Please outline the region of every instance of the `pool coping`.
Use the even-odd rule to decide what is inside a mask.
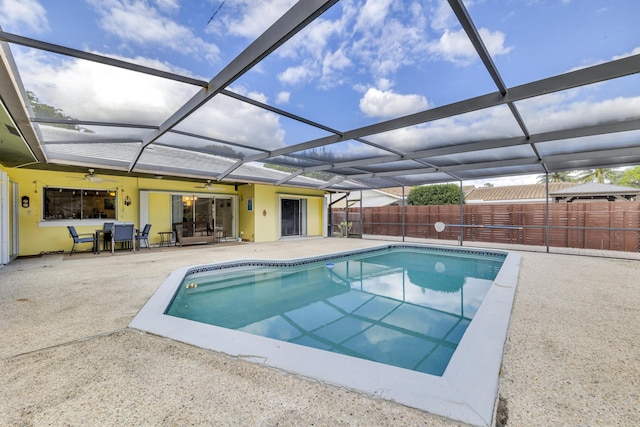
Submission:
[[[368,251],[392,247],[407,247],[430,248],[450,252],[506,254],[504,262],[481,305],[454,353],[444,374],[440,377],[268,338],[166,315],[164,313],[187,272],[222,264],[241,264],[249,262],[283,262],[270,260],[241,260],[222,263],[183,267],[171,273],[131,322],[129,327],[257,363],[321,382],[345,388],[412,407],[455,420],[475,425],[492,425],[497,399],[499,374],[518,278],[521,256],[512,252],[489,249],[443,247],[431,245],[401,243],[376,246],[361,251]],[[325,255],[320,257],[340,256],[360,251],[351,251]],[[284,261],[303,263],[316,257]]]

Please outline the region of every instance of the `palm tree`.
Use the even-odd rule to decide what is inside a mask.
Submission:
[[[635,167],[628,169],[622,173],[621,177],[617,183],[621,185],[636,187],[640,188],[640,166],[635,166]]]
[[[590,169],[582,171],[577,175],[577,181],[584,183],[594,182],[603,183],[612,183],[616,182],[620,177],[621,173],[611,168],[597,168],[595,169]]]
[[[574,182],[575,178],[571,174],[571,172],[565,171],[560,172],[555,172],[548,174],[549,182]],[[540,175],[537,179],[537,183],[545,183],[547,175]]]

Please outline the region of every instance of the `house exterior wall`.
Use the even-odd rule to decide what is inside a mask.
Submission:
[[[171,230],[171,194],[227,195],[236,198],[237,209],[236,236],[242,231],[244,240],[260,242],[274,241],[279,238],[279,195],[284,193],[308,200],[307,218],[307,234],[313,236],[322,235],[322,198],[325,191],[254,184],[239,185],[235,190],[235,186],[215,183],[216,191],[197,188],[198,183],[163,179],[141,178],[122,176],[102,176],[110,181],[95,183],[84,179],[84,173],[77,173],[2,167],[12,181],[18,184],[18,202],[24,195],[30,198],[29,208],[18,207],[19,249],[18,256],[25,256],[49,252],[70,251],[72,244],[66,225],[73,225],[79,233],[93,233],[107,221],[131,222],[141,229],[148,221],[151,225],[150,244],[158,244],[160,240],[158,232]],[[111,190],[117,193],[115,210],[117,214],[116,219],[59,219],[47,221],[43,219],[43,187],[79,188],[85,190]],[[248,201],[253,198],[253,211],[248,211]],[[131,204],[125,207],[124,200],[127,195],[131,200]],[[0,221],[9,221],[9,218],[0,218]]]
[[[93,233],[97,228],[101,228],[105,220],[100,219],[79,221],[71,218],[52,221],[43,221],[43,187],[81,188],[88,190],[113,190],[119,192],[115,209],[117,213],[117,220],[121,222],[133,222],[137,224],[138,212],[137,208],[139,204],[136,178],[125,177],[118,178],[116,182],[109,182],[95,183],[83,180],[84,174],[80,173],[59,172],[8,168],[7,172],[11,179],[17,182],[19,187],[19,198],[25,196],[29,197],[30,203],[28,208],[19,207],[18,212],[19,236],[19,250],[18,255],[32,255],[46,252],[69,251],[72,244],[67,228],[68,224],[75,226],[78,233]],[[130,206],[124,206],[123,200],[126,195],[130,196],[132,202]]]
[[[298,198],[307,200],[307,220],[306,224],[308,236],[322,236],[323,232],[323,214],[322,210],[324,193],[322,190],[304,189],[288,187],[279,187],[263,185],[255,185],[255,194],[253,206],[255,230],[254,242],[263,242],[274,241],[280,239],[280,201],[282,197]]]
[[[239,231],[238,235],[245,241],[255,241],[255,225],[256,223],[255,218],[256,214],[255,203],[255,185],[251,184],[243,185],[238,187],[239,205]],[[252,211],[249,211],[249,204],[251,200]]]

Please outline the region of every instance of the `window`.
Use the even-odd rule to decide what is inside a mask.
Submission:
[[[116,219],[116,190],[77,189],[46,187],[43,190],[43,216],[45,220],[80,219]]]

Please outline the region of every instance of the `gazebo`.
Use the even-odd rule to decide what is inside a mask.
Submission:
[[[553,198],[554,202],[593,201],[601,201],[605,200],[613,202],[618,201],[635,201],[639,199],[640,193],[640,189],[636,188],[607,184],[593,182],[562,189],[554,192],[550,192],[550,196]]]

